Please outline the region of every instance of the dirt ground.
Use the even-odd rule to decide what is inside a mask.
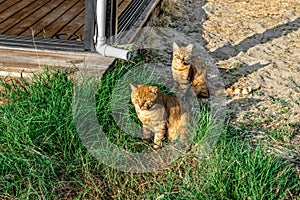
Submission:
[[[240,96],[231,94],[227,98],[227,113],[231,120],[231,124],[242,132],[245,136],[254,141],[263,140],[271,150],[293,159],[300,163],[300,0],[294,0],[206,0],[163,0],[163,12],[158,20],[158,24],[185,33],[206,48],[220,72],[221,77],[226,87],[234,86],[241,88],[249,86],[255,90],[248,95]]]

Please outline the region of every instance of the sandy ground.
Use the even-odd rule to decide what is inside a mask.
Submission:
[[[221,77],[226,87],[234,86],[242,88],[250,86],[255,89],[251,94],[243,96],[229,95],[226,101],[228,109],[227,113],[231,120],[231,124],[241,131],[245,136],[255,141],[259,139],[269,144],[270,149],[296,159],[300,164],[300,35],[300,0],[294,0],[207,0],[163,0],[163,13],[158,20],[158,24],[166,27],[173,28],[188,35],[196,42],[206,48],[220,72]]]

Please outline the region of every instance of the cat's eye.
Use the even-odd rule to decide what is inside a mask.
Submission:
[[[132,101],[133,102],[137,102],[138,101],[136,97],[135,99],[133,96]]]
[[[179,55],[175,55],[176,60],[177,59],[181,59],[181,57]]]

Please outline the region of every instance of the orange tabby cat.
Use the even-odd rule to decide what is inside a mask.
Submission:
[[[198,98],[209,98],[209,93],[207,75],[207,71],[204,63],[197,57],[192,55],[192,44],[190,44],[186,47],[179,47],[174,41],[173,46],[172,72],[174,80],[179,84],[179,88],[183,95],[185,95],[191,85]]]
[[[134,104],[137,115],[143,125],[143,132],[145,138],[150,138],[153,133],[154,135],[154,148],[156,149],[162,146],[162,141],[165,139],[172,141],[179,139],[183,141],[187,139],[188,132],[187,128],[188,124],[188,114],[187,109],[183,102],[175,96],[163,94],[158,88],[157,86],[131,84],[132,91],[131,96],[132,103]]]

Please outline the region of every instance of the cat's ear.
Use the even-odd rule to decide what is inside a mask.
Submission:
[[[138,89],[138,85],[136,84],[130,84],[132,92],[133,91],[136,91],[134,90]]]
[[[151,86],[150,89],[151,92],[155,94],[157,94],[158,90],[158,87],[156,86]]]
[[[174,43],[173,41],[173,51],[175,51],[179,49],[180,49],[180,48],[175,41]]]
[[[192,52],[193,44],[189,44],[186,48],[189,52]]]

